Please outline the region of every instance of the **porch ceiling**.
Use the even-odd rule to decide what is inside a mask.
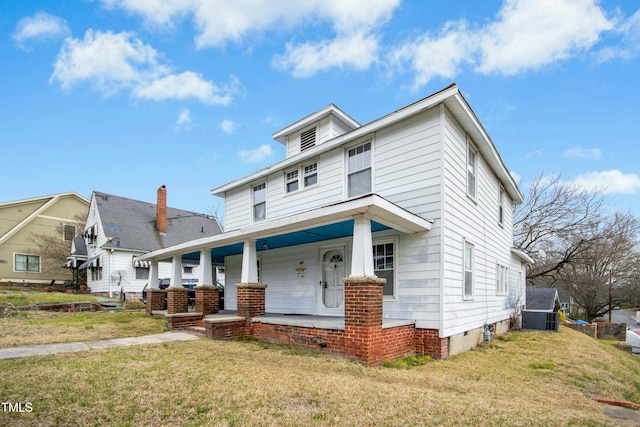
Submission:
[[[256,240],[256,247],[258,251],[269,249],[291,246],[349,236],[353,235],[353,216],[365,214],[371,221],[372,232],[393,228],[407,234],[431,230],[431,222],[415,215],[377,195],[371,194],[362,197],[312,210],[275,220],[257,223],[241,229],[229,231],[218,235],[188,242],[142,255],[137,260],[163,260],[179,255],[189,259],[198,259],[200,250],[211,249],[212,260],[222,261],[224,256],[242,253],[244,240]]]

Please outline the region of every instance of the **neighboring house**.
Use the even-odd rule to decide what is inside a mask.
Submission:
[[[208,215],[177,209],[166,206],[167,195],[165,186],[161,186],[157,191],[157,205],[94,191],[91,198],[86,228],[82,234],[87,248],[87,260],[77,267],[81,270],[87,269],[87,284],[93,294],[112,297],[121,295],[127,298],[139,298],[145,285],[149,280],[149,263],[137,261],[136,256],[198,238],[214,236],[222,232],[216,218]],[[182,272],[185,283],[197,281],[198,261],[182,264]],[[171,270],[171,263],[160,263],[160,277],[169,277]]]
[[[51,236],[56,240],[71,247],[71,241],[81,230],[89,201],[83,197],[73,192],[67,192],[22,200],[0,203],[0,283],[41,284],[63,283],[72,279],[71,273],[59,266],[65,259],[47,259],[38,244],[33,241],[34,234]]]
[[[266,284],[264,305],[267,313],[325,316],[350,316],[345,311],[346,287],[342,278],[376,277],[385,279],[381,308],[385,332],[394,318],[411,325],[411,336],[424,337],[424,348],[412,352],[444,357],[465,351],[481,342],[486,324],[499,333],[507,330],[513,317],[524,307],[526,263],[534,262],[523,252],[513,247],[512,207],[523,202],[523,196],[478,118],[454,84],[428,97],[362,126],[333,104],[294,123],[272,136],[286,147],[286,158],[271,166],[212,190],[212,194],[225,198],[225,233],[147,254],[142,258],[152,262],[174,256],[174,271],[180,271],[180,259],[210,257],[226,264],[225,308],[244,310],[237,301],[240,290]],[[253,318],[253,322],[269,323],[269,318]],[[329,338],[317,341],[330,348]]]

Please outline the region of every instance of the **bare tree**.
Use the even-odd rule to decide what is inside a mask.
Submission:
[[[66,260],[70,253],[72,240],[66,240],[62,237],[65,235],[64,223],[60,223],[53,232],[36,233],[32,233],[28,240],[38,246],[35,255],[40,256],[42,273],[56,275],[60,275],[60,267]],[[76,215],[74,219],[76,234],[78,230],[83,230],[86,223],[86,216]]]
[[[559,279],[558,273],[565,265],[569,264],[592,245],[588,231],[601,222],[604,200],[601,193],[590,192],[580,186],[562,181],[559,175],[541,176],[529,187],[525,203],[517,207],[514,212],[514,244],[536,260],[527,273],[527,280],[530,285],[539,286],[552,286]]]
[[[637,264],[640,257],[638,251],[638,234],[640,230],[640,221],[631,214],[616,213],[604,219],[600,224],[595,224],[578,238],[591,242],[558,271],[559,284],[570,292],[576,302],[584,311],[587,318],[591,321],[600,314],[608,313],[614,306],[625,302],[629,302],[633,295],[630,290],[637,286]]]

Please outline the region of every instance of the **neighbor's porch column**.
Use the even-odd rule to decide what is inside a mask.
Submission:
[[[167,310],[168,314],[184,313],[188,312],[188,289],[182,286],[182,255],[177,255],[173,257],[172,264],[172,271],[170,281],[170,285],[167,289]]]
[[[373,258],[373,250],[370,219],[363,214],[354,217],[353,245],[352,246],[352,261],[350,277],[375,277]]]
[[[215,284],[216,280],[212,270],[211,257],[211,249],[202,249],[200,252],[200,260],[198,280],[199,285],[195,289],[195,311],[204,315],[215,314],[219,312],[219,290]]]
[[[267,285],[258,282],[258,273],[256,249],[256,240],[245,240],[243,252],[241,283],[236,284],[237,290],[237,315],[246,318],[246,328],[244,333],[250,336],[252,327],[251,320],[252,317],[261,316],[265,315],[265,293]]]
[[[159,311],[167,309],[167,291],[159,289],[159,277],[158,260],[150,260],[149,273],[147,289],[146,312],[149,316],[155,311]]]

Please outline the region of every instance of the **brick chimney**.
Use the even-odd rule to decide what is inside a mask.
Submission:
[[[157,189],[157,195],[156,218],[156,225],[159,232],[163,233],[167,233],[167,218],[166,187],[167,186],[163,185]]]

